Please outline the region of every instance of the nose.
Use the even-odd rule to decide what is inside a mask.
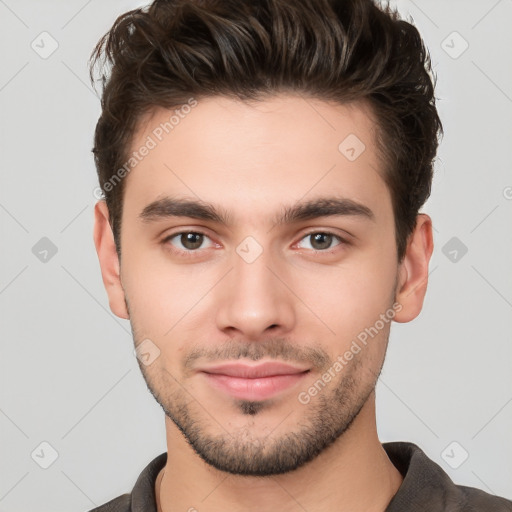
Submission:
[[[268,252],[264,251],[255,261],[249,262],[237,254],[233,255],[233,268],[222,282],[218,290],[217,327],[227,334],[249,340],[257,340],[269,335],[275,336],[284,335],[293,330],[296,320],[296,315],[293,294],[285,283],[288,279],[282,265],[278,268]]]

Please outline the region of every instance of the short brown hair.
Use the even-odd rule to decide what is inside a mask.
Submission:
[[[371,0],[156,0],[149,6],[133,10],[118,17],[111,29],[99,41],[91,55],[90,72],[94,83],[94,66],[103,62],[100,75],[103,86],[101,115],[96,126],[93,151],[101,188],[105,196],[117,250],[120,256],[120,234],[124,179],[116,186],[104,187],[126,160],[139,119],[157,107],[172,108],[185,104],[192,96],[197,99],[219,95],[246,100],[256,100],[282,92],[297,92],[313,98],[341,103],[362,100],[369,104],[377,120],[377,143],[385,165],[384,178],[390,191],[393,205],[398,259],[402,259],[419,210],[430,195],[434,161],[442,128],[435,104],[434,89],[435,80],[428,53],[416,28],[402,19],[389,6],[379,7]]]

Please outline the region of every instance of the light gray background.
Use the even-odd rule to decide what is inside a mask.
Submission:
[[[88,83],[87,60],[94,45],[121,12],[140,6],[143,2],[90,0],[56,1],[0,0],[0,30],[2,61],[0,68],[1,148],[0,214],[2,241],[0,276],[1,343],[0,374],[0,512],[85,511],[131,489],[140,471],[156,455],[166,450],[163,413],[147,390],[134,357],[129,322],[115,317],[109,309],[92,240],[94,189],[97,185],[91,151],[93,130],[99,114],[99,100]],[[378,387],[378,422],[381,441],[404,440],[415,442],[457,482],[512,498],[512,330],[511,211],[512,73],[510,64],[512,0],[459,1],[405,0],[397,4],[402,13],[411,15],[430,49],[438,80],[437,97],[445,132],[437,163],[433,193],[424,210],[432,216],[436,231],[429,289],[423,313],[411,324],[394,325],[386,363]],[[43,262],[31,250],[45,236],[57,246],[57,253]],[[31,42],[51,49],[51,40],[40,34],[46,30],[58,43],[58,49],[45,60],[31,48]],[[40,443],[47,441],[59,456],[46,470],[39,465],[51,462],[52,449]],[[456,470],[449,467],[462,461],[465,451],[470,455]],[[466,40],[470,47],[459,56]]]

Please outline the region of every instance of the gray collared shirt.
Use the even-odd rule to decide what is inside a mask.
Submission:
[[[389,458],[404,478],[401,486],[386,508],[385,512],[512,512],[512,501],[492,495],[478,489],[456,485],[438,464],[433,461],[415,444],[407,442],[391,442],[382,444]],[[124,494],[101,506],[89,512],[156,512],[155,481],[159,472],[165,465],[168,453],[162,453],[150,462],[139,476],[131,493]]]

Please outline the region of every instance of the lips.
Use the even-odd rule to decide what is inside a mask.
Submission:
[[[293,375],[308,371],[308,368],[299,368],[287,364],[276,362],[267,362],[252,366],[241,363],[228,363],[201,369],[206,373],[227,375],[228,376],[249,379],[285,375]]]
[[[201,369],[201,373],[206,377],[207,381],[212,387],[236,398],[248,400],[264,400],[286,390],[295,385],[309,373],[309,369],[300,368],[277,362],[269,362],[256,365],[250,365],[239,363],[228,363]]]

